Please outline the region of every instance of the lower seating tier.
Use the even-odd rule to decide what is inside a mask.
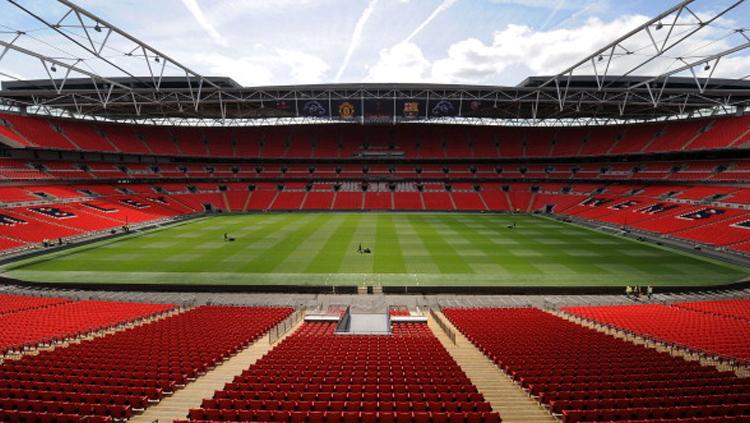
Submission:
[[[696,200],[711,192],[712,187],[676,185],[547,183],[540,184],[487,182],[478,184],[456,183],[450,188],[442,183],[401,182],[396,185],[374,184],[367,191],[359,182],[279,182],[243,183],[207,182],[189,185],[184,183],[99,185],[15,186],[14,193],[38,194],[44,196],[32,202],[23,201],[0,204],[0,251],[38,247],[45,241],[52,243],[120,230],[130,225],[175,218],[186,215],[220,211],[243,212],[294,210],[402,210],[549,213],[629,228],[744,254],[750,253],[750,213],[745,202],[747,188],[733,186],[715,187],[717,201]]]
[[[0,421],[21,421],[32,416],[27,422],[53,420],[64,421],[97,421],[110,418],[125,419],[132,415],[133,410],[142,409],[182,386],[254,341],[291,314],[292,308],[202,306],[179,314],[112,334],[34,355],[25,355],[21,359],[0,364]],[[58,417],[58,412],[71,417]],[[17,413],[35,413],[30,415]]]
[[[750,380],[691,361],[604,334],[537,309],[520,308],[516,309],[444,309],[445,315],[472,343],[531,394],[561,418],[564,423],[622,421],[743,421],[739,416],[750,422],[750,403],[748,399]]]
[[[410,423],[415,422],[498,423],[500,418],[424,323],[392,323],[393,336],[381,335],[340,336],[334,334],[336,323],[307,322],[280,344],[209,399],[204,400],[201,408],[191,410],[188,417],[192,421],[256,421],[333,423],[338,422],[376,422]]]

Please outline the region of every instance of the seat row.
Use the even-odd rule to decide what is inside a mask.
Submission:
[[[702,312],[721,316],[738,318],[746,321],[750,321],[750,299],[746,298],[733,299],[709,301],[677,302],[673,306],[690,310]]]
[[[391,412],[373,412],[335,411],[331,412],[315,411],[277,411],[259,410],[255,411],[243,410],[190,410],[190,422],[201,423],[227,421],[246,421],[292,423],[500,423],[499,413],[495,412]],[[186,422],[175,421],[181,423]]]
[[[287,401],[296,401],[302,404],[313,402],[390,402],[480,402],[484,400],[482,394],[477,392],[469,393],[465,392],[451,393],[414,393],[354,392],[323,392],[310,390],[306,391],[275,389],[270,390],[266,387],[257,390],[252,387],[245,386],[241,387],[233,384],[227,384],[227,389],[215,393],[214,400],[205,400],[211,405],[210,401],[229,400],[264,400]]]
[[[352,411],[375,412],[379,411],[422,412],[426,411],[437,412],[455,412],[492,411],[490,405],[482,400],[476,401],[418,401],[308,401],[246,400],[204,400],[201,407],[204,411],[210,409],[265,410],[308,411]]]
[[[0,421],[10,423],[81,423],[81,416],[77,414],[52,413],[48,412],[4,410],[0,410]],[[87,416],[86,421],[90,423],[108,423],[112,421],[112,417],[106,416]]]
[[[563,421],[567,423],[619,421],[624,420],[637,421],[641,420],[656,421],[660,422],[669,419],[686,419],[712,417],[716,417],[717,419],[743,417],[746,422],[750,413],[750,404],[734,404],[730,405],[684,406],[656,408],[604,409],[592,410],[563,410]]]

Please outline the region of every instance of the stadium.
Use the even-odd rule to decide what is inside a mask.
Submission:
[[[750,27],[750,1],[690,0],[660,4],[560,1],[309,2],[197,1],[132,2],[6,1],[0,7],[0,419],[9,423],[135,422],[416,423],[508,423],[577,422],[750,423]],[[363,59],[366,29],[375,46],[407,23],[415,28],[406,38]],[[343,61],[336,77],[313,53],[323,45]],[[226,26],[213,26],[211,8],[224,12]],[[243,21],[237,38],[229,37],[231,18]],[[495,39],[488,45],[477,31],[492,28]],[[291,76],[280,76],[279,62]],[[448,57],[434,56],[444,46]]]

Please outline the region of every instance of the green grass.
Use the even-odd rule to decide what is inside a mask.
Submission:
[[[294,214],[240,215],[217,216],[121,239],[105,241],[0,267],[2,275],[31,281],[54,282],[122,283],[355,285],[360,284],[404,285],[591,286],[620,286],[638,284],[693,286],[727,284],[749,276],[748,270],[696,256],[650,245],[539,217],[481,214],[393,213],[298,213]],[[356,253],[359,243],[372,249],[373,254],[363,255]],[[224,231],[237,238],[236,242],[223,242]],[[517,229],[505,228],[512,222],[517,222]]]

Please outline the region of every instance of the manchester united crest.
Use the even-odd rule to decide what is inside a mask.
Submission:
[[[343,119],[350,119],[354,117],[355,111],[354,105],[349,102],[345,102],[341,104],[340,104],[338,108],[339,116]]]

